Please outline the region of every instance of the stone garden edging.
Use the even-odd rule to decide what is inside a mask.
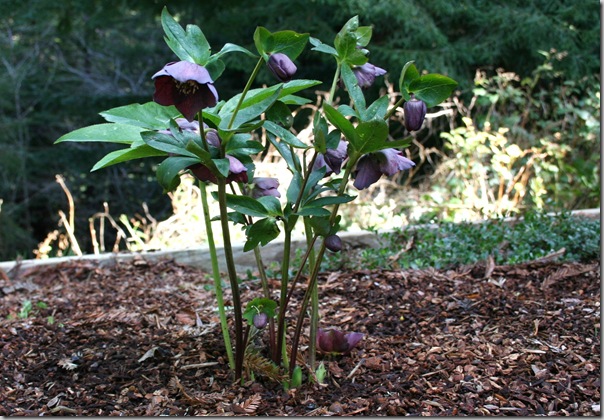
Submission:
[[[60,257],[40,260],[34,259],[0,262],[0,272],[9,273],[14,270],[26,270],[30,268],[55,265],[70,261],[97,261],[100,267],[110,266],[120,262],[125,262],[141,258],[150,261],[156,261],[164,259],[172,259],[178,263],[199,268],[211,272],[211,261],[207,246],[184,249],[170,249],[158,251],[146,251],[134,253],[108,253],[96,255],[92,254],[81,256]],[[391,232],[390,230],[376,232],[360,231],[340,232],[340,236],[344,245],[354,248],[375,248],[380,246],[379,234]],[[237,271],[244,274],[248,269],[256,270],[254,252],[243,252],[243,244],[234,246],[234,257]],[[266,245],[261,251],[265,264],[283,261],[282,242],[276,241]],[[577,217],[600,218],[600,208],[579,210],[571,212],[572,216]],[[292,256],[296,249],[301,249],[305,248],[305,240],[302,238],[292,240]],[[224,250],[220,247],[218,251],[221,271],[227,271],[224,262]],[[406,229],[417,229],[421,227],[438,227],[437,223],[426,225],[409,225]],[[504,222],[513,223],[518,218],[506,218]],[[474,223],[481,223],[481,220]]]

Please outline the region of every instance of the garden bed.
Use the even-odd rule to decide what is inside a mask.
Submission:
[[[0,415],[275,415],[600,415],[600,261],[577,263],[543,260],[514,265],[479,264],[447,270],[341,271],[326,273],[319,278],[321,325],[366,334],[362,342],[349,355],[323,359],[327,372],[325,384],[305,383],[297,389],[285,391],[282,385],[257,371],[255,380],[242,385],[234,383],[226,361],[211,284],[204,270],[169,260],[152,261],[139,257],[105,266],[93,260],[79,259],[52,265],[23,267],[19,270],[0,271],[0,346],[3,361],[0,383]],[[244,301],[260,295],[260,283],[251,277],[241,283]]]

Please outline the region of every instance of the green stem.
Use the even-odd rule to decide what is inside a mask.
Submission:
[[[397,108],[403,104],[404,101],[405,103],[405,99],[404,97],[400,97],[402,98],[388,111],[384,117],[384,121],[385,119],[386,121],[393,115]]]
[[[199,181],[199,187],[204,217],[206,232],[210,253],[212,270],[214,282],[214,288],[217,302],[222,333],[230,367],[233,370],[235,366],[226,316],[221,279],[215,243],[211,223],[206,186],[205,182]]]
[[[240,379],[242,375],[244,352],[242,309],[239,288],[235,266],[228,222],[226,199],[226,179],[222,178],[217,178],[218,192],[218,201],[220,212],[220,219],[223,238],[223,244],[228,275],[231,288],[233,304],[235,329],[235,379]]]
[[[264,266],[261,253],[259,245],[254,248],[254,253],[257,267],[258,267],[261,283],[264,295],[265,298],[269,299],[271,298],[270,291],[268,284],[268,280]],[[274,319],[272,316],[269,321],[269,340],[270,354],[274,354],[276,346],[275,341],[275,328]]]
[[[279,365],[281,361],[281,355],[280,351],[284,343],[285,329],[285,315],[287,304],[287,292],[289,276],[289,262],[291,250],[291,230],[286,223],[284,228],[285,232],[283,251],[283,260],[281,266],[281,281],[280,296],[279,309],[277,333],[277,339],[274,357],[275,364]]]
[[[228,127],[230,129],[234,123],[237,114],[244,100],[247,93],[250,89],[253,82],[258,74],[264,63],[264,60],[261,56],[247,82],[246,86],[242,92],[236,107],[231,118],[229,122]]]
[[[316,281],[312,293],[310,324],[309,343],[309,366],[314,370],[316,358],[316,338],[319,320],[318,303],[318,289]],[[314,272],[315,266],[317,262],[314,247],[314,243],[312,229],[308,217],[304,217],[305,234],[307,239],[307,246],[310,251],[309,254],[309,269],[311,273]]]
[[[339,80],[341,69],[341,63],[337,62],[337,66],[332,83],[327,102],[329,105],[333,105],[333,100],[335,93],[337,85],[338,80]]]

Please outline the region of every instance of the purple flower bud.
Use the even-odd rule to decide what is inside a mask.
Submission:
[[[268,316],[266,313],[262,312],[261,313],[255,314],[253,318],[253,322],[254,326],[258,329],[263,329],[268,323]]]
[[[333,252],[337,252],[341,251],[342,247],[342,242],[341,238],[337,235],[328,235],[324,240],[324,241],[326,248]]]
[[[416,99],[412,93],[410,100],[406,102],[403,106],[404,112],[404,120],[405,126],[408,131],[416,131],[420,129],[424,121],[427,110],[427,107],[424,101]]]
[[[358,82],[359,86],[364,89],[371,87],[374,83],[376,77],[381,76],[387,73],[387,71],[374,65],[370,63],[366,63],[364,64],[353,68],[352,70],[356,77]]]
[[[243,163],[233,156],[227,154],[225,157],[229,160],[229,174],[227,178],[227,182],[238,182],[247,183],[248,181],[247,169]],[[205,165],[198,163],[188,167],[196,178],[202,181],[216,183],[217,181],[216,177]],[[210,129],[206,133],[206,141],[212,146],[218,148],[221,146],[221,140],[216,130]]]
[[[290,81],[297,70],[297,68],[291,59],[286,55],[282,53],[276,53],[270,55],[267,63],[268,67],[271,71],[280,81],[285,82]]]
[[[155,91],[152,99],[157,103],[164,106],[174,105],[190,123],[195,119],[196,115],[201,109],[215,106],[218,100],[218,94],[213,84],[213,81],[209,73],[204,67],[194,63],[185,61],[167,63],[163,68],[152,76],[155,81]]]
[[[327,149],[325,155],[321,154],[318,154],[312,169],[316,170],[326,166],[327,168],[325,175],[326,177],[332,173],[339,174],[343,163],[348,157],[347,152],[347,143],[341,139],[336,149]]]
[[[275,178],[265,177],[255,177],[252,181],[253,186],[252,189],[252,198],[258,198],[264,196],[271,196],[279,198],[281,195],[278,190],[279,185],[279,181]]]
[[[392,148],[365,155],[358,161],[355,171],[355,180],[353,184],[357,189],[361,190],[366,188],[379,180],[382,175],[391,176],[400,171],[409,169],[415,165],[414,162],[404,156],[401,151]]]
[[[360,333],[349,333],[345,334],[341,331],[333,329],[319,329],[317,335],[317,349],[321,352],[331,354],[345,354],[349,352],[360,342],[364,335]]]

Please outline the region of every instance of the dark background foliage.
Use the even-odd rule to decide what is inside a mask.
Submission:
[[[175,57],[164,44],[159,15],[166,2],[154,0],[90,0],[86,1],[0,0],[0,260],[32,256],[32,250],[58,223],[57,209],[65,208],[65,197],[55,179],[55,174],[62,174],[73,194],[78,215],[77,230],[87,231],[87,219],[107,202],[114,214],[141,212],[141,203],[146,202],[155,217],[167,216],[171,210],[170,203],[155,181],[152,160],[133,162],[90,173],[91,166],[113,146],[72,143],[53,146],[53,142],[68,131],[102,121],[97,112],[129,103],[150,101],[153,90],[151,75]],[[558,68],[570,79],[577,80],[600,73],[600,5],[593,0],[510,0],[502,3],[485,0],[330,0],[253,2],[240,0],[179,0],[167,2],[168,9],[184,24],[192,23],[200,26],[216,52],[228,41],[254,50],[252,36],[256,26],[261,25],[272,31],[287,29],[306,32],[330,44],[342,24],[355,15],[359,15],[361,24],[374,26],[370,61],[389,70],[388,80],[395,82],[404,63],[413,58],[418,68],[448,75],[459,82],[459,96],[470,95],[476,69],[505,69],[526,76],[543,61],[537,51],[554,49],[569,52]],[[242,88],[254,60],[234,53],[227,60],[228,71],[216,82],[221,97],[227,99]],[[319,78],[332,73],[334,64],[323,55],[307,51],[297,62],[301,78]],[[263,71],[257,83],[274,83],[269,73]]]

